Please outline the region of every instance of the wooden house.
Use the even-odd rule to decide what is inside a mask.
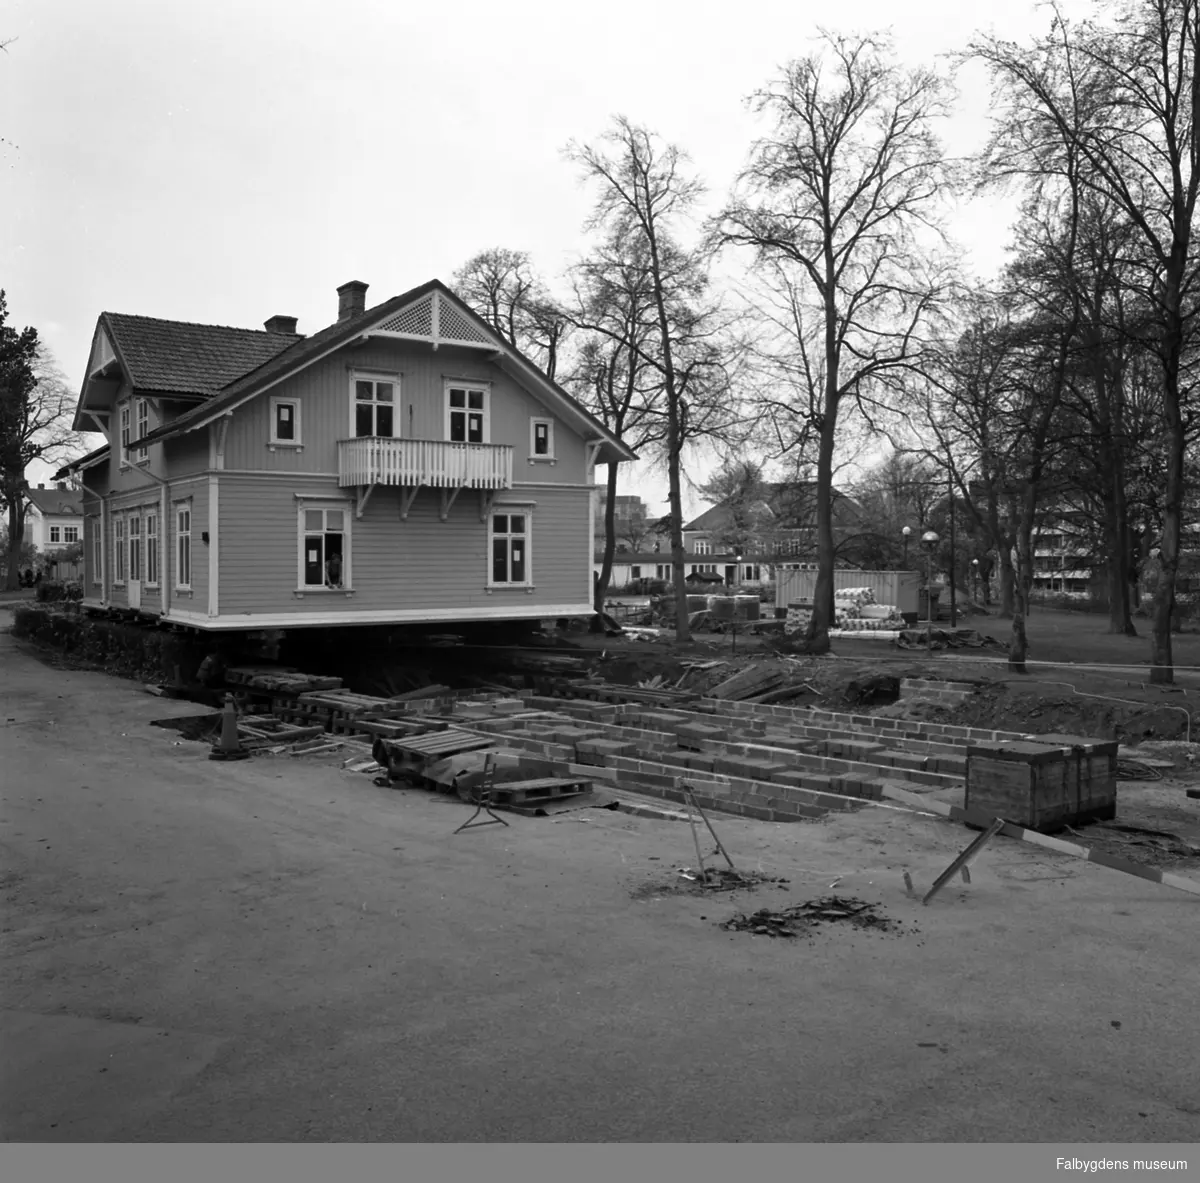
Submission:
[[[299,335],[294,318],[274,316],[258,331],[104,313],[99,318],[74,421],[76,430],[104,432],[108,443],[62,470],[78,476],[83,490],[86,607],[132,610],[203,630],[274,629],[336,625],[521,620],[591,613],[595,467],[637,458],[565,391],[502,339],[438,280],[367,309],[363,282],[342,285],[336,322],[309,337]]]

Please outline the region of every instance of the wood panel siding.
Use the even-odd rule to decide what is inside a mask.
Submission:
[[[412,504],[406,521],[400,519],[400,494],[396,489],[378,488],[369,499],[362,518],[355,518],[353,492],[343,502],[350,524],[349,565],[352,594],[314,590],[298,595],[299,495],[327,497],[345,493],[333,479],[267,477],[227,472],[220,477],[220,614],[223,619],[246,614],[292,614],[462,610],[500,617],[507,607],[527,616],[538,604],[588,603],[591,589],[591,563],[579,541],[588,534],[590,498],[587,488],[528,488],[498,493],[495,505],[522,506],[533,517],[529,549],[534,588],[487,588],[490,565],[487,522],[480,520],[480,493],[460,492],[445,521],[440,520],[441,500],[437,491],[423,489]]]
[[[436,352],[424,345],[375,340],[343,349],[255,397],[235,412],[226,438],[225,463],[226,470],[332,474],[337,471],[337,440],[351,438],[351,376],[354,371],[398,378],[395,434],[402,438],[440,440],[446,439],[444,392],[446,378],[490,382],[490,442],[513,447],[514,478],[536,482],[586,484],[585,441],[558,419],[554,426],[554,465],[540,460],[531,464],[531,419],[556,417],[517,383],[471,350],[443,347]],[[272,398],[296,399],[300,405],[300,448],[271,445]]]

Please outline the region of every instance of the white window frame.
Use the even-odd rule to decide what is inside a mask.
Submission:
[[[402,438],[402,419],[401,378],[400,374],[375,371],[356,371],[352,370],[350,374],[349,401],[349,438]],[[357,435],[357,409],[359,402],[357,386],[358,382],[368,382],[374,384],[384,383],[392,385],[393,393],[391,405],[393,413],[392,420],[392,432],[390,436],[377,436],[361,437]],[[369,404],[377,407],[382,404],[373,397]],[[377,427],[377,413],[373,413],[373,425]]]
[[[712,554],[711,542],[706,539],[696,539],[693,545],[693,554],[700,555],[706,556]]]
[[[126,532],[128,547],[128,576],[131,581],[141,582],[143,577],[141,516],[139,510],[133,510],[126,515]]]
[[[143,398],[139,398],[134,401],[134,439],[138,440],[149,433],[149,401]],[[139,447],[135,450],[134,461],[139,464],[147,462],[148,458],[148,447]]]
[[[62,527],[55,525],[49,525],[49,531],[48,542],[51,544],[61,544],[62,540]]]
[[[126,579],[126,539],[124,514],[115,514],[113,518],[114,540],[114,565],[113,582],[114,586],[124,586]]]
[[[301,429],[301,401],[294,397],[272,397],[270,399],[270,408],[269,443],[272,448],[288,448],[303,449]],[[293,439],[280,439],[277,432],[279,415],[277,410],[282,406],[288,406],[292,409]]]
[[[353,593],[352,572],[352,525],[354,517],[352,501],[338,497],[305,498],[300,496],[297,500],[297,576],[296,590],[298,595],[323,594],[349,594]],[[305,584],[306,557],[305,552],[305,539],[309,532],[306,527],[306,512],[327,512],[336,511],[342,513],[342,563],[341,586],[330,587],[324,581],[320,584]],[[336,531],[322,529],[322,535]],[[326,564],[322,561],[322,573]]]
[[[524,589],[531,592],[534,588],[532,561],[532,552],[534,505],[530,503],[493,503],[488,518],[487,563],[487,589]],[[507,564],[511,574],[511,542],[514,537],[524,538],[524,550],[525,578],[521,581],[506,580],[498,582],[494,577],[494,544],[498,537],[509,540]],[[498,516],[510,517],[521,516],[524,520],[524,531],[516,536],[508,528],[498,535],[496,531],[496,520]]]
[[[147,509],[143,515],[144,521],[143,533],[145,552],[145,584],[147,588],[158,588],[160,584],[159,557],[159,515],[157,509]]]
[[[80,541],[80,528],[76,526],[62,526],[62,537],[64,544],[71,545]],[[73,533],[75,537],[69,537]]]
[[[125,400],[119,407],[119,467],[125,468],[130,466],[129,448],[131,440],[132,409],[129,400]]]
[[[191,498],[172,503],[172,519],[174,527],[175,543],[173,547],[174,563],[174,585],[176,591],[188,592],[192,590],[191,576],[192,572],[193,558],[191,542],[192,538],[192,517],[193,507]],[[183,542],[186,538],[187,545],[186,581],[182,580],[183,568]],[[187,513],[187,530],[183,529],[181,518],[182,513]]]
[[[98,586],[103,584],[103,549],[104,545],[103,530],[103,518],[97,515],[93,515],[88,518],[91,523],[92,555],[92,584]]]
[[[446,442],[454,442],[465,444],[486,445],[491,443],[490,430],[490,405],[491,383],[484,381],[444,379],[444,438]],[[482,395],[482,406],[479,410],[481,417],[481,439],[477,441],[469,441],[469,421],[464,423],[464,438],[461,442],[452,440],[451,425],[454,414],[461,413],[467,415],[476,409],[470,407],[470,393],[478,393]],[[465,406],[461,408],[451,407],[451,391],[465,391]]]
[[[529,459],[531,464],[541,462],[552,464],[556,463],[554,430],[555,424],[553,418],[533,417],[530,421]],[[536,450],[537,438],[537,430],[539,426],[544,426],[546,430],[547,452],[538,454]]]

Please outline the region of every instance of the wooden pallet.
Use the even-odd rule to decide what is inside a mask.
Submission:
[[[580,795],[592,791],[591,781],[554,778],[536,778],[527,780],[500,782],[492,785],[492,800],[498,805],[516,805]]]

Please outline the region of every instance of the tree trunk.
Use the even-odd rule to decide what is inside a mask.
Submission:
[[[1026,622],[1033,579],[1032,550],[1033,500],[1032,496],[1018,528],[1016,543],[1017,559],[1013,590],[1012,632],[1007,667],[1014,672],[1027,673],[1026,663],[1028,648]]]
[[[832,528],[832,489],[836,415],[836,405],[831,409],[827,403],[825,419],[822,424],[817,469],[817,548],[818,572],[814,590],[814,602],[806,637],[806,652],[817,655],[827,653],[830,648],[829,632],[834,620],[834,548]]]
[[[1159,684],[1173,683],[1173,652],[1171,631],[1178,567],[1184,482],[1185,430],[1179,411],[1177,392],[1164,392],[1164,407],[1168,424],[1168,442],[1162,539],[1160,551],[1160,572],[1153,603],[1150,683]]]
[[[21,491],[17,491],[15,495],[10,493],[8,499],[8,542],[7,567],[5,581],[5,590],[12,591],[18,590],[20,586],[20,557],[22,548],[25,516]]]
[[[1015,605],[1015,574],[1013,568],[1011,554],[1011,548],[1006,538],[998,548],[999,570],[999,590],[1000,596],[999,619],[1009,619],[1014,615]]]
[[[594,590],[594,607],[596,612],[601,615],[604,611],[605,599],[611,578],[616,541],[615,536],[615,514],[618,477],[618,465],[609,463],[607,476],[606,491],[607,497],[604,518],[605,542],[600,575]]]
[[[1135,636],[1137,632],[1132,622],[1130,600],[1130,573],[1127,507],[1122,469],[1114,449],[1109,449],[1110,469],[1112,483],[1110,496],[1105,502],[1105,521],[1106,547],[1108,554],[1107,571],[1109,634]]]

